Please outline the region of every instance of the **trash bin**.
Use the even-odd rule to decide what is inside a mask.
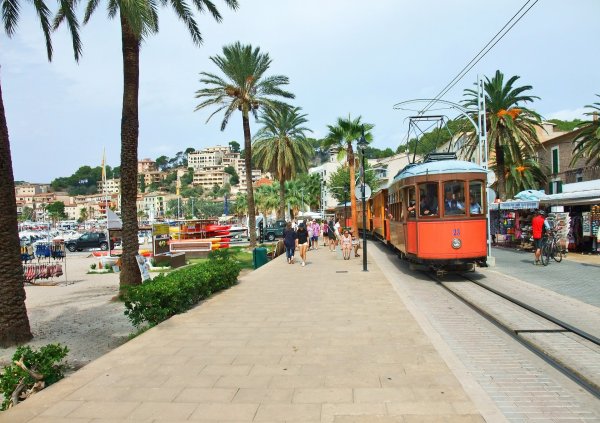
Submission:
[[[267,253],[267,249],[263,247],[258,247],[253,249],[253,264],[255,270],[268,262]]]

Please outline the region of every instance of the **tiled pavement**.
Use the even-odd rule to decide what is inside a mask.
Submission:
[[[505,421],[502,416],[470,375],[457,369],[456,359],[435,335],[422,329],[373,259],[368,273],[360,272],[360,260],[343,261],[335,254],[322,249],[310,253],[307,267],[288,265],[283,257],[244,277],[240,285],[219,294],[187,313],[173,318],[91,363],[71,376],[0,415],[0,422],[181,422],[185,421],[336,422],[482,422]]]

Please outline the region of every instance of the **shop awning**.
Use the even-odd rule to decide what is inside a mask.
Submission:
[[[547,195],[540,201],[546,205],[577,205],[600,204],[600,189],[590,189],[588,190],[584,190],[569,192],[565,192],[558,194]]]
[[[539,208],[539,201],[505,201],[507,202],[493,203],[489,203],[489,210],[531,210]]]

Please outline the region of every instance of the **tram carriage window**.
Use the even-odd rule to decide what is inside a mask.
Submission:
[[[408,191],[408,198],[407,209],[409,213],[409,218],[414,218],[416,215],[416,199],[415,188],[409,188]]]
[[[425,183],[419,185],[419,199],[420,197],[419,210],[420,216],[433,216],[438,215],[438,183]]]
[[[469,193],[470,201],[469,210],[471,215],[479,215],[483,214],[482,200],[483,184],[481,181],[471,181],[469,184]]]
[[[444,215],[465,215],[465,204],[464,181],[449,181],[444,184]]]

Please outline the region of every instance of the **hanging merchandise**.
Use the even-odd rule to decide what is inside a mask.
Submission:
[[[553,226],[559,238],[558,243],[562,247],[563,251],[567,251],[569,246],[569,233],[571,225],[571,219],[568,213],[552,213],[547,217],[553,222]]]
[[[590,218],[591,222],[591,234],[593,237],[597,236],[599,227],[600,227],[600,205],[596,205],[591,208]]]
[[[47,280],[65,275],[65,282],[67,282],[66,271],[66,261],[64,262],[65,270],[63,273],[63,265],[55,262],[59,260],[62,261],[66,259],[64,241],[59,240],[48,242],[40,241],[31,246],[25,246],[21,247],[21,256],[23,263],[23,272],[26,283],[34,284],[39,280]],[[37,263],[32,263],[33,257],[37,258]],[[60,281],[51,281],[51,284],[56,284]],[[47,263],[42,263],[43,260]]]
[[[592,235],[591,219],[590,212],[583,212],[581,218],[582,216],[582,236],[587,237],[593,236]]]

